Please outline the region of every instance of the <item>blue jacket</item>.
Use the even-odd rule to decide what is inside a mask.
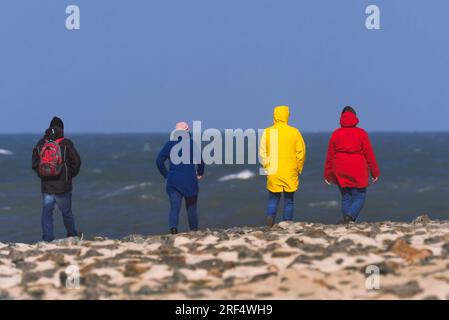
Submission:
[[[186,164],[182,163],[178,164],[174,164],[170,158],[170,153],[172,149],[180,141],[168,141],[161,150],[156,160],[157,167],[162,176],[167,180],[166,186],[167,190],[170,188],[174,188],[180,192],[185,197],[190,197],[197,196],[199,192],[197,176],[202,176],[204,173],[204,163],[201,158],[201,163],[197,165],[193,164],[194,146],[192,139],[190,139],[190,163]],[[170,160],[169,168],[168,172],[165,164],[166,159]],[[182,155],[181,151],[180,155]]]

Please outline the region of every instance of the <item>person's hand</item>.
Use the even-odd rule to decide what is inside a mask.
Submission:
[[[327,185],[331,185],[331,182],[326,179],[324,180]]]
[[[374,177],[376,178],[372,178],[372,182],[374,183],[378,182],[379,178],[380,177]]]
[[[201,180],[203,177],[204,176],[197,175],[197,180]]]

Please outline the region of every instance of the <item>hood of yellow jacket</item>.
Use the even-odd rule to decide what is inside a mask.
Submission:
[[[289,119],[289,107],[287,106],[276,106],[274,110],[274,123],[283,123],[287,124]]]

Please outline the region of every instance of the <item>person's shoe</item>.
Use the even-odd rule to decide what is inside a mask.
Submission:
[[[75,235],[67,235],[67,238],[77,238],[79,239],[76,239],[80,241],[84,239],[84,235],[83,232],[79,232]]]
[[[342,220],[337,224],[349,224],[354,222],[355,221],[351,216],[345,215],[343,219],[344,220]]]
[[[174,235],[178,233],[178,232],[177,228],[171,228],[170,231],[171,234]]]
[[[266,220],[266,226],[270,228],[272,228],[274,224],[274,218],[272,216],[268,216]]]

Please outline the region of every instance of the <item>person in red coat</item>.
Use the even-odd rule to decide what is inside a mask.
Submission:
[[[342,204],[343,222],[346,223],[356,220],[364,205],[366,197],[366,190],[369,184],[369,174],[370,172],[374,183],[378,181],[380,173],[374,152],[368,135],[366,131],[357,127],[359,120],[356,115],[355,111],[352,107],[348,106],[343,109],[340,120],[341,127],[333,132],[329,142],[324,177],[326,184],[336,184],[339,188],[342,195]]]

